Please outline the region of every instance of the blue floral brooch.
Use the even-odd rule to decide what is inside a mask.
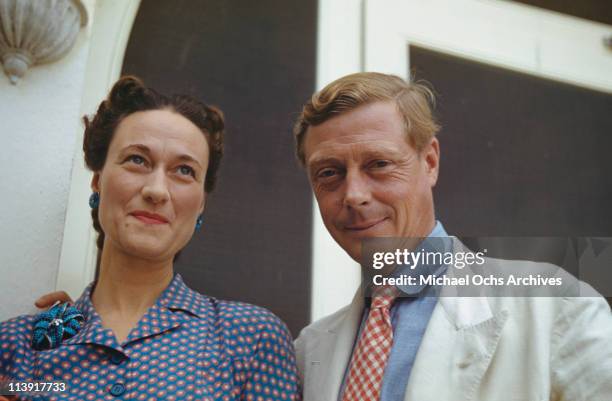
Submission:
[[[67,303],[63,303],[54,306],[50,309],[35,317],[32,342],[32,347],[36,350],[40,351],[58,347],[62,341],[75,335],[81,328],[84,318],[80,311]]]

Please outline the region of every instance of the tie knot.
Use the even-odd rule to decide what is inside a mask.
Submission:
[[[398,294],[398,289],[394,286],[381,286],[383,287],[378,287],[373,290],[371,306],[372,309],[379,308],[390,308]]]

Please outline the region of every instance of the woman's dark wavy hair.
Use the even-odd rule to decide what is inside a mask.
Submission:
[[[204,189],[208,194],[214,189],[223,152],[224,120],[222,112],[216,108],[205,104],[190,96],[184,95],[167,96],[145,86],[139,78],[132,76],[124,76],[117,81],[111,90],[107,98],[101,102],[95,115],[91,119],[85,115],[83,119],[85,126],[83,145],[84,156],[87,167],[94,172],[100,171],[104,166],[110,145],[116,130],[121,121],[130,114],[141,111],[167,109],[175,112],[186,118],[199,128],[205,136],[210,150],[208,167],[204,185]],[[93,208],[91,213],[94,227],[98,234],[97,247],[101,251],[104,241],[104,234],[98,218],[98,208]]]

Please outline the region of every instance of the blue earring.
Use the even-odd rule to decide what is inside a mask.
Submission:
[[[89,204],[90,208],[94,209],[98,207],[99,206],[100,198],[99,192],[94,192],[90,195],[89,200]]]
[[[203,223],[203,216],[201,215],[199,215],[196,221],[195,229],[196,231],[200,230],[201,227]]]

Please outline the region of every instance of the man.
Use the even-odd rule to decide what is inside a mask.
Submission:
[[[487,400],[612,400],[612,317],[604,298],[551,298],[423,297],[393,298],[385,304],[375,306],[375,298],[366,299],[361,287],[349,306],[304,328],[296,342],[296,350],[303,381],[304,401],[395,400]],[[298,158],[306,169],[324,224],[337,243],[357,262],[360,258],[362,239],[381,237],[411,237],[446,236],[443,227],[435,219],[432,191],[438,176],[440,153],[438,140],[434,137],[438,129],[431,112],[432,92],[422,85],[406,82],[398,77],[375,73],[358,73],[341,78],[314,95],[306,104],[295,126]],[[422,287],[415,292],[428,290]]]

